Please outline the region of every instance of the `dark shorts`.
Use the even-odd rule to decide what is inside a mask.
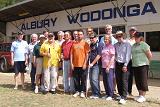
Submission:
[[[147,91],[148,91],[148,83],[147,78],[148,80],[148,74],[149,66],[148,65],[144,65],[144,66],[137,67],[133,67],[134,74],[135,78],[136,85],[138,90]]]
[[[21,73],[25,73],[26,72],[25,69],[26,65],[25,67],[25,61],[15,61],[14,64],[14,70],[15,74],[18,74],[20,72]]]

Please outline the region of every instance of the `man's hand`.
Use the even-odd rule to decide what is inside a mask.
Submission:
[[[123,72],[127,72],[127,67],[125,66],[123,66],[122,70]]]

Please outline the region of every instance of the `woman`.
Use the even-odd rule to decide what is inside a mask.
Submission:
[[[135,80],[136,84],[139,94],[138,99],[137,97],[136,101],[141,103],[146,101],[145,96],[147,90],[148,92],[148,84],[147,79],[148,75],[149,63],[152,56],[152,54],[150,50],[150,46],[146,43],[143,40],[143,34],[139,32],[136,32],[135,35],[135,39],[136,43],[133,45],[132,50],[132,64],[135,77]]]
[[[115,49],[113,45],[111,44],[111,40],[109,35],[105,35],[104,38],[105,45],[102,51],[102,67],[103,81],[106,93],[106,96],[102,97],[105,98],[107,100],[112,100],[113,94],[113,81],[114,69],[114,65],[115,61],[114,63],[115,57]]]

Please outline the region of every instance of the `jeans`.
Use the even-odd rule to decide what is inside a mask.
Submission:
[[[75,91],[77,92],[81,92],[81,91],[85,92],[86,90],[85,82],[86,80],[86,74],[85,70],[82,69],[82,67],[74,67],[73,75],[75,87]]]
[[[35,80],[36,70],[36,66],[35,68],[32,62],[31,67],[31,71],[30,75],[31,79],[31,87],[33,91],[35,88]]]
[[[45,68],[44,71],[44,85],[45,91],[55,91],[55,89],[57,85],[57,77],[58,67],[56,67],[52,66],[52,67]]]
[[[63,63],[63,80],[64,88],[64,92],[74,92],[74,87],[73,78],[71,76],[71,71],[70,60],[64,60]]]
[[[103,76],[103,82],[105,90],[107,96],[113,97],[113,90],[114,92],[113,87],[114,89],[113,84],[114,70],[113,68],[110,68],[108,73],[106,72],[106,68],[103,68],[102,72]]]
[[[90,82],[92,93],[92,95],[96,96],[100,96],[100,91],[99,78],[99,67],[100,66],[96,65],[92,67],[91,66],[89,73],[90,78]]]

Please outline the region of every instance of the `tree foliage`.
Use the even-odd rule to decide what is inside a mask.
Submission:
[[[0,8],[3,8],[7,6],[12,5],[19,2],[23,1],[25,0],[0,0]]]

